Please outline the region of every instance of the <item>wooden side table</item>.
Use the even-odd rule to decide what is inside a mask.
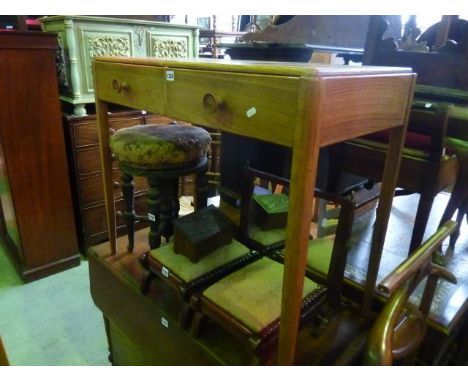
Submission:
[[[394,191],[415,77],[411,70],[402,68],[339,66],[326,65],[205,60],[201,61],[188,59],[177,61],[166,60],[99,57],[94,60],[96,98],[104,182],[110,239],[110,253],[116,253],[115,214],[113,196],[111,155],[108,144],[107,103],[113,103],[158,113],[200,125],[291,147],[293,151],[290,192],[290,206],[287,229],[278,363],[285,365],[294,362],[310,222],[312,217],[312,203],[319,148],[384,129],[391,129],[390,145],[383,178],[383,185],[373,237],[367,282],[365,306],[369,306],[374,289]]]

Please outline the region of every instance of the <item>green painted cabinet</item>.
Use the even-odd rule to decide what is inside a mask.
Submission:
[[[40,19],[43,31],[58,33],[59,48],[56,59],[61,99],[74,105],[74,114],[80,116],[86,115],[85,104],[94,102],[94,89],[92,69],[92,61],[95,56],[157,57],[162,58],[169,58],[198,57],[198,27],[157,22],[122,19],[105,17],[81,16],[53,16]]]

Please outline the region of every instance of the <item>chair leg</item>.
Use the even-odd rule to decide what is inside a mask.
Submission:
[[[413,252],[417,248],[421,245],[426,228],[428,220],[436,193],[429,190],[421,193],[412,234],[410,246],[409,250],[409,254]]]
[[[125,207],[124,214],[127,230],[128,240],[127,250],[132,253],[134,246],[135,221],[134,200],[134,187],[133,176],[129,174],[124,173],[121,178],[122,182],[122,193]]]
[[[460,234],[460,228],[463,222],[463,218],[466,214],[468,221],[468,195],[467,195],[462,203],[459,207],[456,221],[458,222],[457,228],[452,234],[450,237],[448,249],[449,253],[453,253],[453,252],[455,248],[456,241],[457,241]]]

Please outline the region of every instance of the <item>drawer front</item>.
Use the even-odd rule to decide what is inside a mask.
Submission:
[[[217,73],[192,70],[174,69],[173,80],[166,83],[167,95],[166,114],[178,119],[190,121],[194,124],[223,130],[283,145],[292,146],[297,112],[295,108],[298,95],[299,78],[294,77],[257,75],[250,75],[235,73]]]
[[[95,120],[91,120],[74,124],[73,129],[74,138],[75,142],[75,147],[79,148],[83,146],[93,145],[97,145],[99,143],[97,121]],[[134,116],[136,117],[121,118],[115,119],[109,117],[109,126],[111,129],[118,130],[125,127],[129,127],[142,124],[144,123],[143,117]]]
[[[109,102],[130,107],[151,111],[157,113],[163,113],[164,103],[164,83],[163,78],[164,72],[163,68],[157,67],[122,64],[111,64],[103,62],[95,62],[96,79],[98,79],[97,86],[100,99]]]
[[[76,152],[78,171],[80,175],[85,175],[93,173],[100,172],[101,170],[101,162],[99,148],[95,147],[90,149],[83,150],[79,150]],[[114,170],[118,168],[117,161],[114,161],[113,166]]]
[[[90,177],[82,178],[80,181],[81,196],[81,200],[83,204],[88,204],[102,201],[104,200],[104,196],[102,179],[102,175],[100,173]],[[113,175],[115,188],[114,189],[114,195],[117,197],[121,197],[121,188],[120,184],[121,180],[121,171],[117,170],[114,170]],[[142,177],[135,177],[134,180],[135,187],[134,191],[135,193],[147,190],[148,186],[146,178]]]
[[[84,209],[83,218],[85,227],[86,236],[89,237],[107,232],[107,225],[105,204],[91,206]],[[146,195],[139,195],[135,197],[135,210],[138,215],[146,215],[147,208],[146,203]],[[117,227],[125,226],[125,220],[123,216],[117,215],[116,219]],[[123,200],[117,198],[116,203],[116,211],[123,211],[124,207]]]
[[[145,124],[170,124],[173,122],[175,122],[182,125],[190,125],[190,123],[185,122],[181,121],[177,121],[172,118],[170,118],[165,116],[153,114],[147,114],[145,117]]]

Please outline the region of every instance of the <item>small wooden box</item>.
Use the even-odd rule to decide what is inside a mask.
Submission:
[[[174,252],[188,257],[192,262],[196,262],[204,256],[225,245],[231,243],[233,235],[233,227],[231,222],[214,206],[209,206],[177,219],[174,223]]]
[[[253,199],[255,206],[255,220],[259,227],[264,230],[286,227],[287,223],[288,207],[288,196],[285,194],[267,194],[263,195],[254,195]]]

